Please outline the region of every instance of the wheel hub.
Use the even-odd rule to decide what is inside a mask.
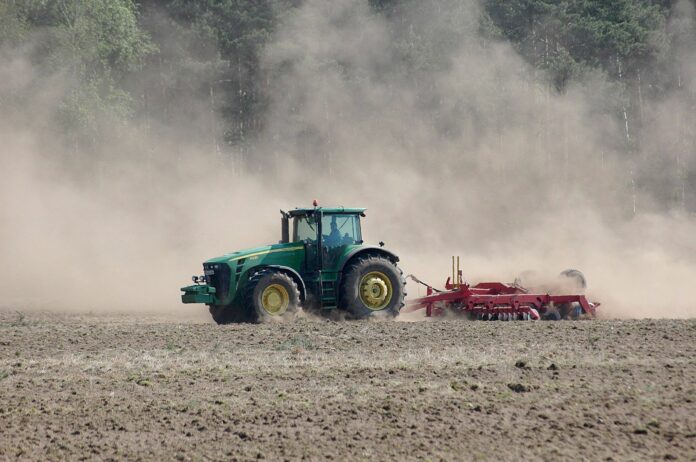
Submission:
[[[261,298],[263,308],[268,314],[276,316],[283,314],[287,309],[289,305],[289,300],[290,300],[288,292],[281,284],[272,284],[265,288],[262,294]]]
[[[385,308],[391,300],[393,292],[391,282],[386,274],[379,272],[370,272],[361,279],[360,288],[360,297],[365,306],[371,310],[380,310]]]

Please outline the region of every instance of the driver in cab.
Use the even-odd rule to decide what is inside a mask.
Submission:
[[[334,216],[331,221],[330,226],[330,231],[329,235],[325,238],[325,243],[327,247],[339,247],[342,243],[342,238],[336,222],[336,217]]]

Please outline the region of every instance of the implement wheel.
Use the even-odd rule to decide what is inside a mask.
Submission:
[[[384,257],[373,255],[369,256],[359,257],[350,264],[345,271],[341,286],[340,307],[348,311],[357,319],[367,318],[377,315],[395,317],[404,305],[405,289],[405,282],[402,271],[391,261]]]
[[[251,311],[253,320],[261,322],[290,319],[294,317],[300,302],[300,294],[296,283],[290,276],[280,271],[269,269],[263,269],[253,274],[248,281],[245,288],[244,304]]]
[[[566,284],[570,284],[570,290],[579,293],[584,293],[587,286],[586,278],[582,272],[576,269],[568,269],[560,273],[560,277],[565,279]],[[562,319],[578,319],[582,317],[583,311],[579,304],[574,302],[575,303],[565,303],[558,306],[558,310]]]
[[[561,272],[559,276],[563,278],[567,278],[568,282],[572,284],[574,289],[582,293],[587,286],[586,278],[582,272],[576,269],[568,269]]]

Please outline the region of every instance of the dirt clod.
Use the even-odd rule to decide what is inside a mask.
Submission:
[[[530,391],[532,389],[529,387],[519,383],[515,383],[513,384],[509,384],[507,385],[509,389],[517,393],[522,393]]]

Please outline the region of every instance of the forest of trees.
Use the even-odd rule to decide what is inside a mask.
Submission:
[[[261,65],[260,54],[284,19],[304,3],[300,0],[0,0],[0,49],[21,50],[44,75],[71,76],[70,83],[63,91],[53,116],[64,144],[74,151],[89,150],[105,129],[131,123],[146,124],[155,136],[170,137],[187,121],[188,133],[175,133],[221,154],[252,160],[254,143],[263,131],[269,105],[267,87],[272,80]],[[618,121],[617,147],[629,155],[651,140],[643,140],[643,124],[651,123],[645,107],[669,94],[688,101],[696,109],[694,67],[682,62],[684,51],[696,44],[696,32],[689,0],[482,0],[479,29],[482,40],[509,41],[534,72],[529,78],[560,95],[577,82],[599,73],[606,85],[613,85],[615,98],[606,101],[603,111]],[[663,199],[669,206],[696,211],[696,201],[690,200],[696,181],[696,166],[693,162],[694,119],[679,121],[677,162]],[[394,40],[404,40],[401,64],[410,72],[425,76],[445,65],[438,57],[438,43],[427,43],[427,35],[412,31],[394,35]],[[435,3],[446,9],[452,2],[422,2],[418,0],[370,0],[369,7],[394,25],[409,20],[402,16],[405,6],[432,8]],[[27,95],[0,93],[0,106],[4,112],[25,106]],[[648,176],[630,181],[653,182]]]

